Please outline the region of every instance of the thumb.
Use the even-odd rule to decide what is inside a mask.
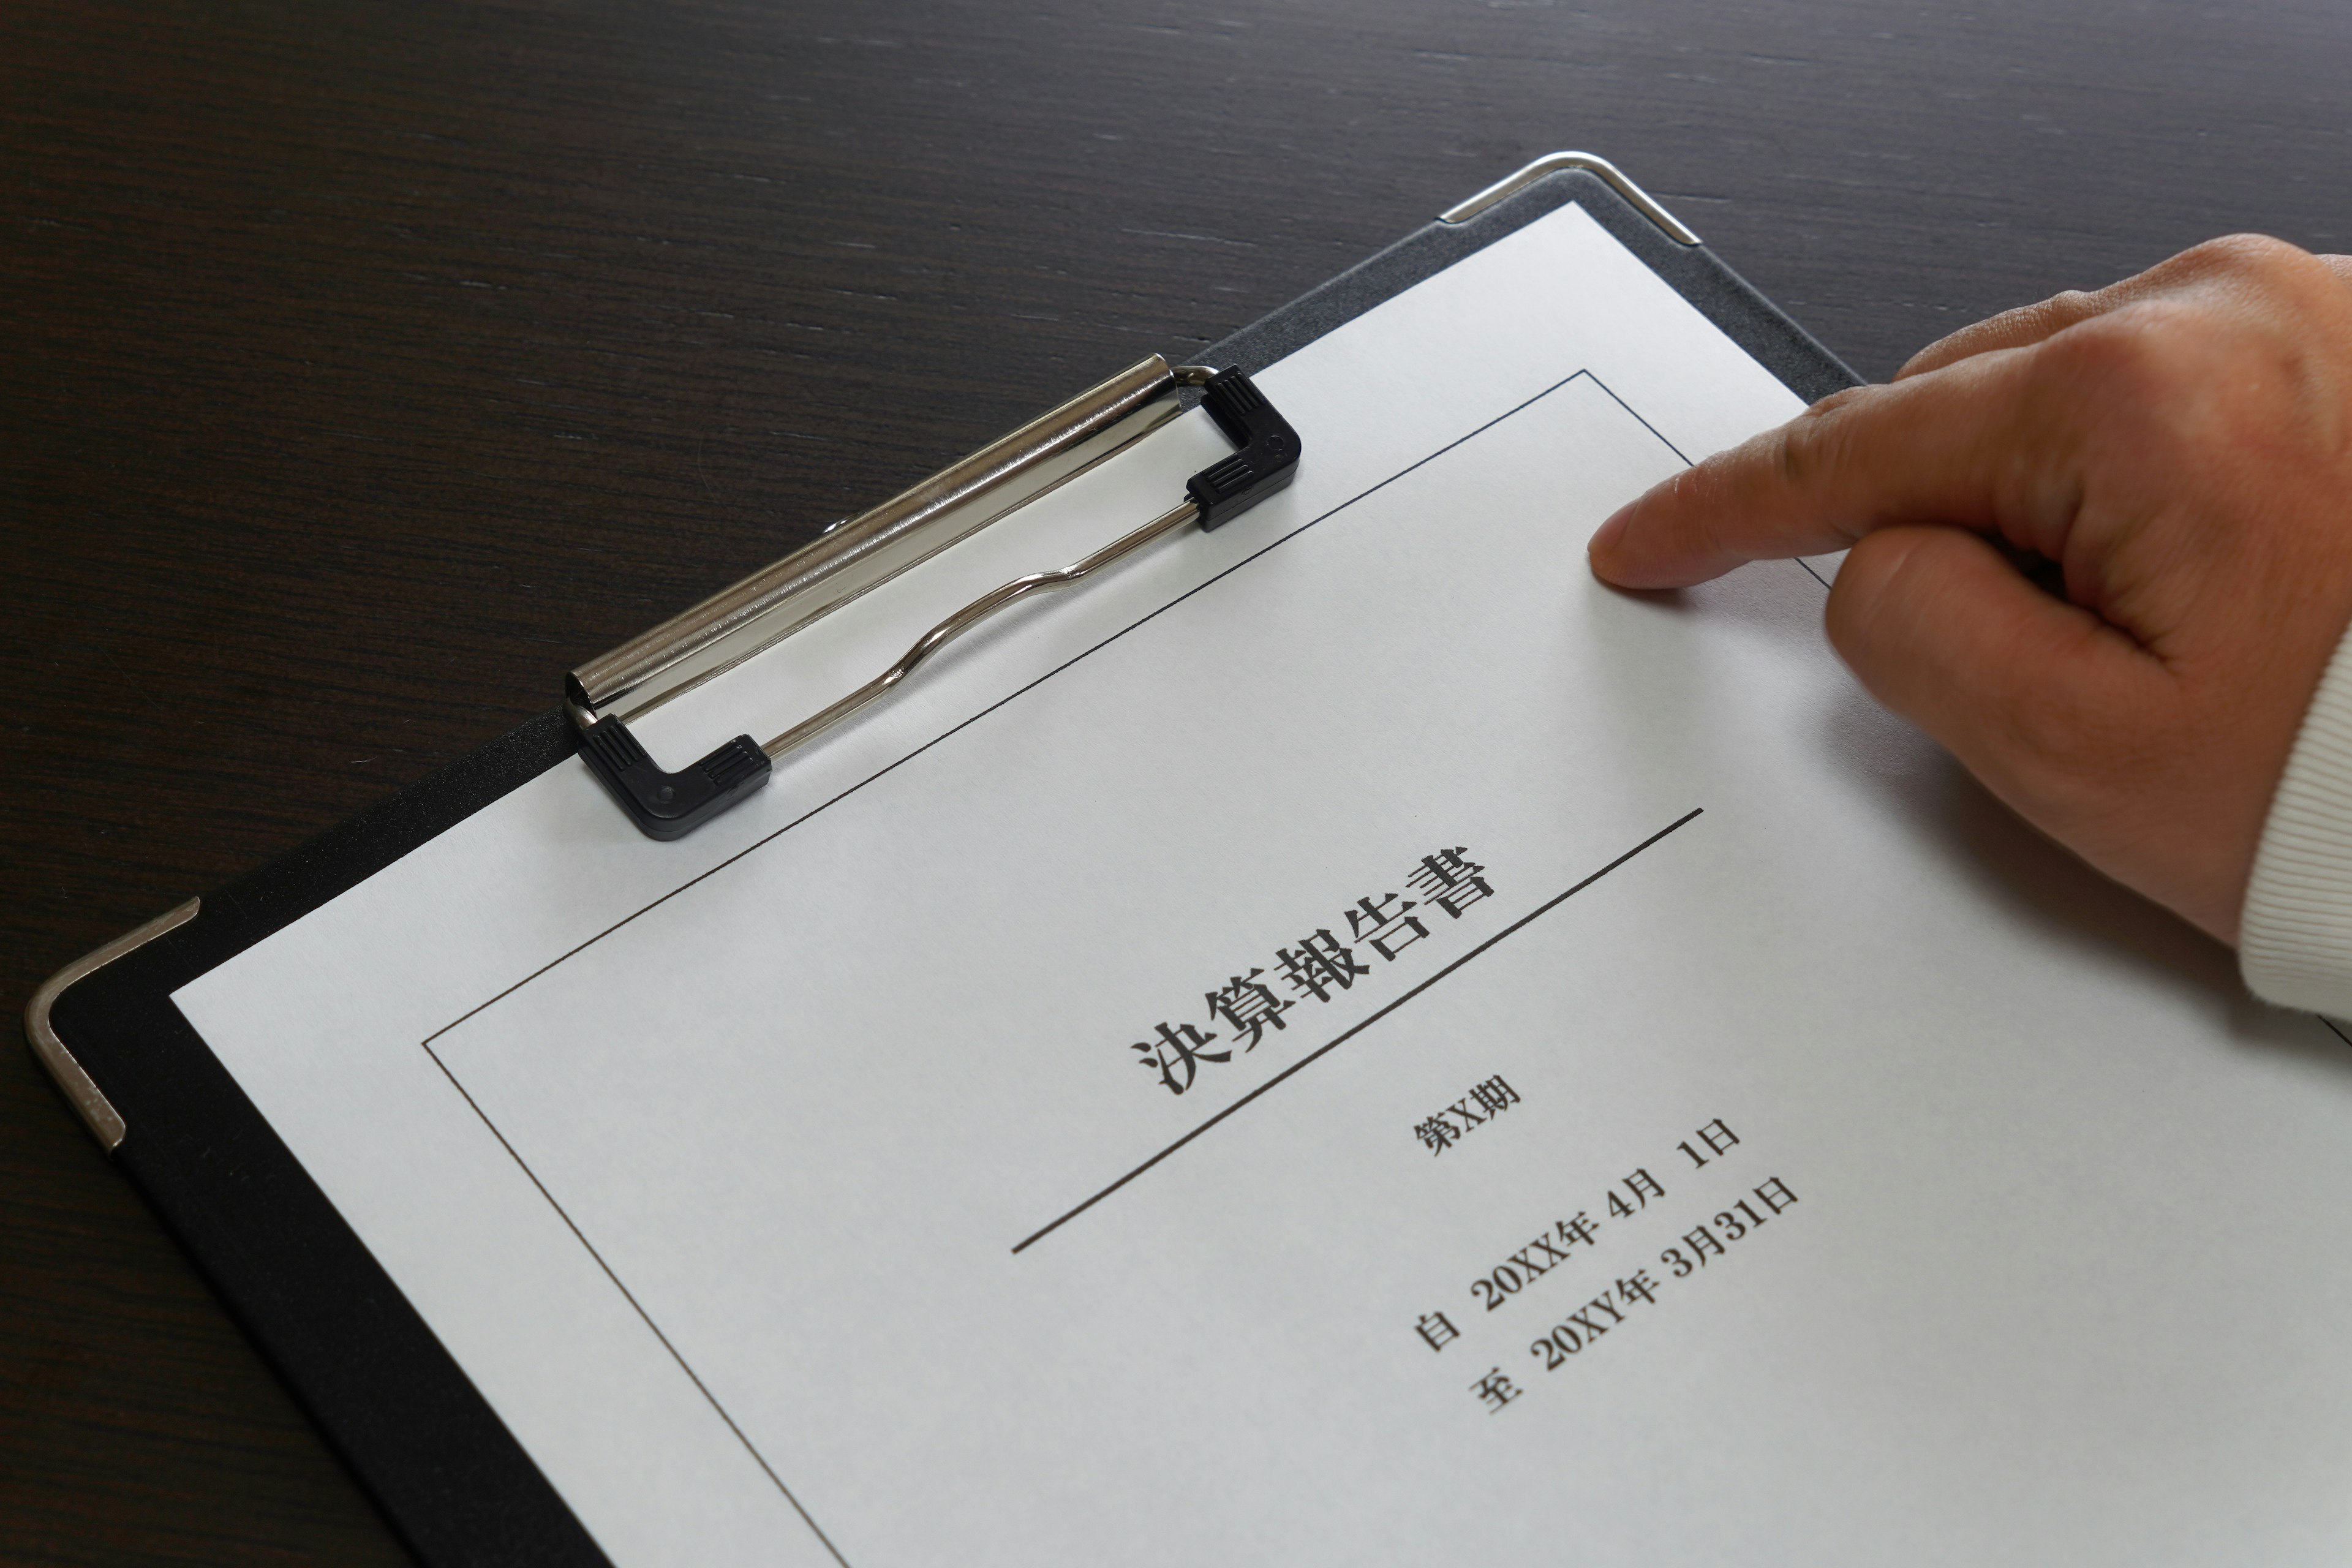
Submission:
[[[2069,808],[2084,806],[2089,763],[2159,701],[2168,679],[2156,658],[2098,616],[2036,588],[1981,535],[1952,528],[1912,525],[1884,528],[1859,540],[1840,567],[1825,616],[1832,643],[1869,690],[1888,707],[1921,726],[2027,819],[2063,837],[2079,828]]]

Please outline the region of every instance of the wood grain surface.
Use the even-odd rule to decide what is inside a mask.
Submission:
[[[1177,353],[1225,334],[1540,152],[1582,146],[1612,156],[1865,375],[1981,313],[2126,273],[2210,234],[2259,228],[2317,248],[2352,249],[2352,9],[2335,0],[2244,5],[2000,0],[1972,6],[1696,0],[1465,4],[754,4],[20,0],[0,10],[0,1004],[16,1012],[45,973],[100,942],[301,840],[551,703],[562,672],[1149,350]],[[394,1563],[402,1550],[178,1252],[21,1051],[0,1055],[0,1561],[8,1563]]]

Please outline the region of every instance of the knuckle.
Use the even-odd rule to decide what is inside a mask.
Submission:
[[[2342,284],[2326,259],[2273,237],[2248,233],[2231,235],[2201,243],[2145,274],[2154,298],[2196,299],[2216,315],[2231,314],[2252,321],[2315,309],[2320,301],[2338,301]]]
[[[2324,337],[2331,318],[2302,310],[2297,296],[2306,274],[2315,271],[2329,279],[2328,300],[2342,291],[2315,259],[2298,252],[2291,256],[2295,276],[2269,281],[2259,290],[2172,294],[2137,300],[2059,333],[2042,345],[2035,382],[2045,422],[2095,433],[2116,443],[2116,455],[2159,441],[2203,450],[2300,429],[2314,415],[2336,405],[2329,390],[2336,382],[2324,348],[2314,346],[2314,334]]]
[[[2098,318],[2113,309],[2113,302],[2101,291],[2065,289],[2038,304],[2023,308],[2018,314],[2031,317],[2036,329],[2044,336],[2054,335],[2080,323]]]
[[[2213,359],[2228,330],[2201,306],[2185,300],[2160,299],[2136,301],[2078,323],[2043,343],[2041,370],[2056,383],[2056,395],[2068,399],[2088,395],[2097,401],[2092,406],[2127,409],[2167,406],[2182,385],[2210,374]]]
[[[1813,403],[1806,411],[1809,415],[1825,417],[1870,398],[1879,393],[1881,389],[1868,385],[1858,385],[1843,388],[1826,395]]]
[[[1774,452],[1780,480],[1791,491],[1804,491],[1840,464],[1849,444],[1853,408],[1879,389],[1865,386],[1844,389],[1824,397],[1780,428]]]
[[[1800,493],[1809,489],[1814,477],[1826,466],[1823,454],[1825,440],[1822,423],[1810,413],[1790,423],[1781,432],[1775,451],[1778,481],[1784,489]]]
[[[2297,270],[2311,259],[2307,252],[2284,241],[2258,233],[2237,233],[2207,240],[2181,253],[2174,260],[2186,264],[2184,268],[2200,273],[2261,277],[2284,271]]]

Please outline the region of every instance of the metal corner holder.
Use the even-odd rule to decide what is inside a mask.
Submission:
[[[193,899],[66,965],[51,976],[29,999],[23,1017],[29,1048],[104,1152],[111,1154],[126,1136],[126,1123],[57,1034],[49,1019],[55,1002],[67,989],[103,967],[195,918],[202,900]]]
[[[1589,152],[1561,151],[1538,158],[1441,214],[1438,222],[1451,226],[1463,224],[1547,175],[1569,170],[1596,174],[1677,244],[1694,247],[1703,243],[1698,237],[1609,161]]]
[[[858,517],[833,525],[818,540],[647,633],[570,672],[565,706],[589,768],[644,834],[663,840],[678,838],[764,785],[780,759],[898,685],[940,647],[1006,606],[1036,593],[1071,584],[1197,520],[1203,531],[1218,527],[1292,481],[1301,450],[1297,434],[1239,369],[1171,365],[1156,354]],[[1077,562],[1005,583],[938,623],[875,679],[763,744],[740,734],[677,773],[660,768],[625,722],[709,680],[1114,455],[1181,412],[1178,393],[1198,387],[1201,405],[1237,450],[1189,479],[1183,500]]]

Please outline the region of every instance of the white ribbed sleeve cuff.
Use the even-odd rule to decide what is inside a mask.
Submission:
[[[2268,813],[2241,917],[2240,951],[2242,975],[2253,993],[2273,1004],[2352,1018],[2352,632],[2336,649],[2311,704]]]

